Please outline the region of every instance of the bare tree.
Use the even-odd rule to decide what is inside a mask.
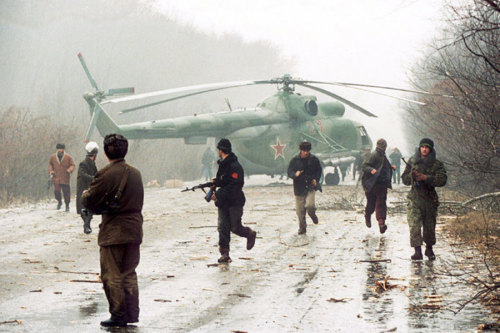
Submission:
[[[408,124],[408,132],[412,141],[424,136],[433,137],[439,148],[440,157],[444,160],[450,172],[450,183],[471,193],[482,193],[490,191],[498,191],[500,187],[500,113],[498,107],[499,103],[500,73],[500,12],[494,2],[477,0],[460,7],[450,4],[448,7],[450,15],[447,30],[443,32],[445,38],[435,42],[431,51],[413,70],[413,77],[415,85],[439,94],[455,96],[453,98],[433,97],[424,99],[425,106],[413,106],[407,108]]]

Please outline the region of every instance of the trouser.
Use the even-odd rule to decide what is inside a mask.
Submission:
[[[410,231],[410,243],[411,247],[421,246],[425,242],[427,246],[433,246],[436,242],[435,230],[437,214],[437,207],[430,202],[428,203],[417,203],[410,201],[408,205],[407,218]]]
[[[365,210],[365,217],[369,218],[375,211],[377,221],[381,220],[385,221],[386,219],[387,208],[386,204],[387,194],[387,189],[386,185],[379,184],[375,184],[371,191],[365,193],[367,200]]]
[[[222,208],[218,208],[218,221],[219,243],[219,248],[222,253],[229,253],[231,232],[232,232],[241,237],[247,238],[252,230],[248,227],[243,226],[241,220],[243,213],[243,206],[233,206],[235,207]]]
[[[70,185],[68,184],[64,184],[54,183],[54,192],[55,198],[60,204],[62,199],[61,196],[61,191],[62,189],[65,204],[68,205],[70,202]]]
[[[306,196],[295,196],[296,202],[296,213],[298,217],[299,223],[299,231],[306,231],[306,212],[313,220],[316,216],[315,197],[315,192],[316,191],[312,190],[307,192]]]
[[[211,180],[212,178],[212,167],[209,165],[204,165],[204,172],[205,180]]]
[[[400,184],[401,175],[400,174],[400,166],[396,166],[396,169],[393,171],[392,176],[392,182],[394,183],[398,182],[396,183]]]
[[[137,275],[135,270],[139,263],[140,259],[140,244],[117,244],[119,245],[101,246],[100,251],[101,277],[104,289],[109,305],[109,311],[111,315],[119,318],[123,318],[126,322],[131,323],[137,322],[139,317],[139,293],[137,279]]]

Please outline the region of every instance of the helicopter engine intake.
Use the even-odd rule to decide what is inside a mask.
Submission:
[[[307,100],[304,104],[304,106],[306,113],[311,114],[309,115],[316,116],[318,113],[318,106],[316,102],[317,101],[310,99],[312,100]]]

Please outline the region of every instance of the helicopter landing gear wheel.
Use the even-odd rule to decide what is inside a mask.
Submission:
[[[328,173],[325,177],[325,183],[328,185],[338,185],[340,180],[340,178],[338,172],[334,172],[336,173]]]

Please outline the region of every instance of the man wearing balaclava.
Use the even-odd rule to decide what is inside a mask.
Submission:
[[[55,197],[58,202],[57,209],[61,208],[62,204],[61,189],[63,193],[65,204],[65,211],[69,213],[70,193],[70,174],[74,171],[75,165],[73,159],[70,155],[65,153],[65,145],[60,143],[56,145],[57,152],[51,155],[49,162],[49,174],[52,179],[54,186],[54,193]]]
[[[415,251],[411,258],[413,260],[422,260],[423,258],[421,247],[425,241],[426,246],[425,255],[431,260],[435,260],[435,255],[433,249],[436,242],[435,230],[437,213],[439,202],[438,196],[435,187],[441,187],[445,185],[447,181],[447,176],[445,168],[442,162],[436,159],[436,153],[434,147],[434,143],[430,138],[425,138],[420,141],[419,147],[414,155],[408,162],[402,176],[403,183],[411,187],[408,197],[409,202],[407,212],[407,218],[410,231],[410,243]]]
[[[386,140],[381,138],[376,142],[376,148],[362,165],[362,183],[367,200],[365,210],[365,224],[369,229],[371,226],[371,215],[375,212],[379,227],[380,234],[384,234],[387,229],[387,226],[385,222],[387,211],[386,198],[387,200],[387,189],[391,187],[392,172],[395,167],[390,165],[385,153],[387,146]]]
[[[236,156],[232,151],[231,143],[228,139],[222,138],[217,145],[218,152],[220,159],[218,162],[219,166],[214,183],[218,190],[212,194],[211,198],[215,203],[218,208],[219,249],[221,256],[218,260],[219,263],[228,263],[232,261],[229,255],[230,247],[230,240],[231,232],[241,237],[247,238],[246,250],[251,250],[255,244],[256,232],[250,228],[242,225],[241,219],[243,214],[243,207],[246,200],[242,190],[244,183],[244,174],[243,169]]]

